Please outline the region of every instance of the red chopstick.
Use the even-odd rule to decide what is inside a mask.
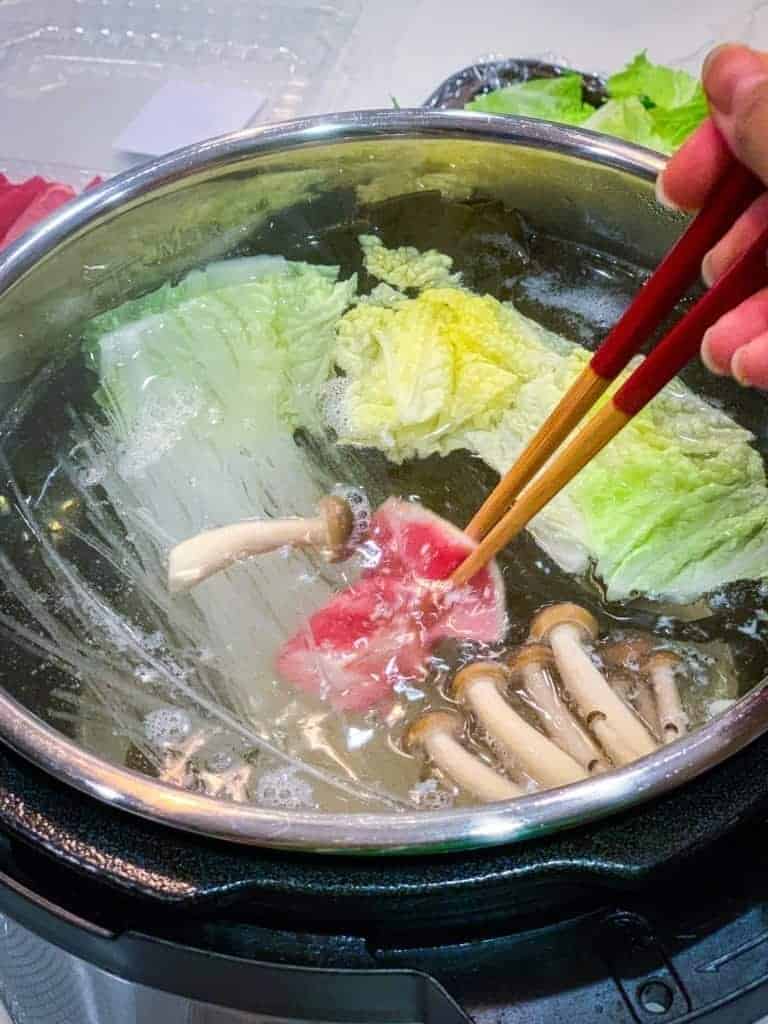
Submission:
[[[768,284],[768,264],[766,254],[768,247],[768,228],[765,228],[744,253],[671,330],[638,367],[612,398],[613,405],[631,417],[641,410],[699,351],[703,335],[719,318]]]
[[[768,246],[767,226],[743,254],[668,333],[604,406],[598,410],[567,445],[559,451],[536,479],[526,487],[517,500],[485,536],[478,546],[458,568],[452,578],[457,585],[464,584],[519,533],[536,514],[698,353],[704,333],[722,316],[768,284],[766,253]]]
[[[734,160],[724,175],[714,187],[701,210],[677,242],[669,251],[593,356],[590,365],[595,373],[609,381],[614,379],[637,353],[652,332],[671,311],[682,296],[699,278],[702,259],[706,253],[726,232],[734,222],[766,188],[747,168]]]
[[[734,160],[709,195],[702,209],[641,289],[562,400],[541,426],[515,464],[503,478],[466,527],[466,532],[475,539],[481,539],[507,510],[515,498],[563,442],[610,384],[624,369],[655,329],[672,310],[675,304],[699,278],[702,257],[721,238],[736,219],[765,188],[750,171]]]

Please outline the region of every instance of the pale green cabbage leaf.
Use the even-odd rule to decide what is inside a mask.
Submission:
[[[362,250],[365,267],[369,274],[396,289],[404,290],[460,284],[462,275],[450,273],[453,263],[452,258],[435,250],[429,250],[422,252],[411,246],[388,248],[377,235],[364,234],[357,237]]]
[[[531,523],[531,531],[543,548],[569,572],[584,573],[592,563],[612,600],[641,592],[685,603],[734,580],[768,575],[768,491],[762,462],[747,431],[675,380]],[[462,449],[472,451],[498,472],[503,474],[590,357],[586,350],[546,330],[507,304],[457,289],[438,287],[391,307],[358,306],[345,314],[338,325],[335,361],[345,377],[337,426],[342,443],[379,448],[394,462]]]
[[[127,422],[148,392],[177,392],[179,388],[192,387],[204,393],[209,405],[252,418],[271,408],[287,425],[307,424],[317,419],[316,400],[330,371],[335,326],[356,292],[356,277],[339,283],[337,267],[321,267],[266,256],[214,263],[203,271],[194,271],[175,286],[168,285],[92,320],[85,338],[100,375],[102,401],[111,404]]]

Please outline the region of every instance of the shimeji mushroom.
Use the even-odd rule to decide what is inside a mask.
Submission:
[[[611,684],[625,699],[632,703],[654,737],[658,739],[660,734],[656,701],[649,682],[644,673],[644,663],[651,649],[651,641],[645,637],[633,637],[613,643],[601,652],[606,663],[618,670],[611,675],[610,680]]]
[[[672,742],[688,730],[688,718],[682,706],[676,676],[683,660],[671,650],[654,650],[650,639],[646,637],[634,637],[611,645],[603,652],[610,663],[632,671],[637,681],[635,703],[641,716],[664,743]]]
[[[621,697],[625,702],[633,706],[655,740],[659,741],[659,731],[656,704],[650,686],[645,677],[625,669],[614,669],[610,670],[607,677],[611,686]]]
[[[405,738],[406,748],[412,752],[419,748],[423,750],[432,763],[448,776],[461,788],[471,793],[481,801],[487,803],[512,799],[523,794],[522,789],[465,748],[460,741],[464,726],[462,718],[451,711],[435,711],[423,715],[410,726]]]
[[[551,648],[544,644],[531,643],[523,646],[511,655],[507,662],[513,680],[518,674],[544,729],[551,739],[592,774],[606,770],[611,766],[600,749],[574,716],[561,697],[553,674],[554,658]]]
[[[588,773],[576,760],[531,725],[509,705],[500,692],[508,686],[508,677],[503,667],[495,662],[485,661],[467,666],[456,675],[452,687],[453,696],[472,710],[488,734],[500,744],[530,778],[546,787],[562,786],[586,778]]]
[[[205,531],[175,546],[170,552],[168,580],[170,591],[177,592],[190,589],[216,573],[227,568],[240,559],[269,552],[285,546],[316,548],[331,562],[345,557],[361,538],[367,526],[369,510],[367,502],[360,492],[350,491],[347,496],[333,495],[321,499],[317,517],[258,520],[249,520]]]
[[[645,660],[643,667],[649,678],[655,695],[661,738],[664,743],[670,743],[686,733],[689,722],[688,717],[683,709],[675,675],[683,662],[672,650],[659,650],[650,654]]]
[[[657,745],[638,717],[611,688],[602,674],[593,663],[584,643],[598,637],[598,623],[588,611],[575,604],[564,603],[545,608],[537,614],[531,625],[531,637],[536,641],[550,643],[558,670],[565,687],[575,702],[588,727],[616,764],[623,765],[652,752]]]

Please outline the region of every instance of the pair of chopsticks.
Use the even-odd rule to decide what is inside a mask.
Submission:
[[[557,450],[692,284],[698,279],[703,256],[766,187],[735,160],[713,189],[703,207],[631,303],[588,364],[465,529],[479,544],[451,576],[454,583],[462,586],[514,538],[541,509],[699,352],[703,334],[719,317],[768,284],[766,261],[768,227],[657,345],[606,404],[599,409],[564,448]]]

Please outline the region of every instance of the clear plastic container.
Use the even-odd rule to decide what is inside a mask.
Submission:
[[[96,174],[108,175],[138,158],[114,152],[113,142],[163,83],[172,78],[194,78],[194,82],[247,87],[267,98],[251,123],[291,118],[305,112],[309,99],[314,110],[335,83],[330,73],[351,35],[360,11],[360,0],[194,0],[24,0],[0,2],[0,108],[3,131],[0,140],[0,171],[16,179],[38,173],[81,187]]]

